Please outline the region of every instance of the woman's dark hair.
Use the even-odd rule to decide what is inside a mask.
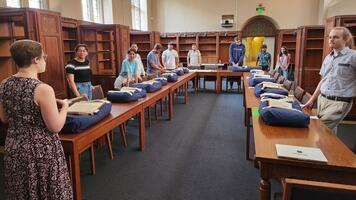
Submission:
[[[129,52],[134,52],[136,55],[136,50],[135,49],[131,47],[131,49],[130,47],[127,51],[127,54],[131,53]]]
[[[283,55],[283,54],[287,55],[288,57],[288,50],[286,46],[282,46],[279,54],[279,57]],[[284,53],[283,52],[282,50],[283,48],[287,51]]]
[[[88,50],[88,46],[85,44],[77,44],[75,47],[75,52],[79,52],[78,51],[80,47],[84,47],[86,50],[87,52]]]
[[[42,45],[38,42],[31,40],[18,40],[11,45],[10,50],[11,56],[19,68],[26,67],[30,66],[33,58],[40,57],[42,54]]]

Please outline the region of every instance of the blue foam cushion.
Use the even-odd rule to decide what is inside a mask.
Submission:
[[[302,112],[291,110],[280,108],[266,108],[268,105],[268,101],[265,101],[260,103],[259,109],[259,113],[261,118],[263,122],[269,125],[283,126],[294,127],[308,127],[308,126],[310,122],[310,116]],[[302,110],[298,102],[293,100],[292,105],[293,108],[301,111]]]
[[[231,71],[236,72],[250,72],[251,69],[255,69],[256,68],[245,66],[247,67],[239,67],[235,66],[231,68]]]
[[[156,81],[160,81],[162,85],[162,86],[167,85],[168,81],[167,78],[163,77],[159,77],[154,79]]]
[[[167,74],[162,74],[163,77],[167,78],[167,81],[170,82],[176,82],[178,79],[178,77],[176,73],[165,73]]]
[[[121,103],[132,102],[136,101],[141,98],[144,98],[146,95],[146,90],[142,89],[141,91],[135,91],[135,92],[131,94],[126,92],[110,91],[108,91],[107,95],[107,99],[112,102]]]
[[[78,133],[97,123],[108,115],[109,115],[111,110],[112,104],[110,103],[106,103],[100,108],[99,112],[94,115],[88,115],[90,116],[84,115],[67,115],[65,124],[61,131],[63,133]]]
[[[181,68],[183,69],[184,73],[189,73],[189,68],[185,67]]]
[[[141,83],[132,84],[131,87],[133,87],[145,89],[147,93],[150,93],[155,92],[161,89],[162,87],[162,83],[159,81],[154,81],[153,84],[143,83],[145,82]]]
[[[254,93],[256,97],[260,97],[261,94],[265,93],[269,93],[280,94],[286,96],[288,96],[288,91],[285,89],[269,88],[264,88],[263,90],[262,85],[264,84],[257,84],[254,89]]]
[[[184,74],[184,70],[180,68],[176,69],[173,71],[179,76],[185,75]]]
[[[273,79],[261,78],[257,78],[249,77],[248,82],[249,86],[252,87],[253,87],[260,83],[265,82],[275,82],[273,83],[277,82]]]

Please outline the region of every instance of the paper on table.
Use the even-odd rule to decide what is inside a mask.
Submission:
[[[279,157],[292,158],[302,160],[314,161],[323,162],[328,162],[328,161],[325,156],[319,148],[310,147],[306,147],[289,145],[279,144],[274,145],[276,146],[277,156]]]

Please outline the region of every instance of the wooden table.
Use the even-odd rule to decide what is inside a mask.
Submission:
[[[230,70],[217,70],[220,82],[221,82],[223,77],[241,77],[243,76],[243,72],[234,72]],[[219,86],[217,93],[221,93],[222,91],[222,83],[220,83]]]
[[[254,95],[254,88],[249,87],[247,78],[249,74],[249,72],[244,72],[243,75],[243,103],[245,110],[245,115],[244,115],[246,130],[246,159],[249,160],[250,160],[249,154],[250,144],[250,121],[252,113],[252,108],[254,107],[258,107],[260,103],[260,99]]]
[[[356,185],[356,157],[350,149],[343,144],[331,130],[326,127],[320,120],[311,120],[308,128],[298,128],[271,126],[264,124],[260,117],[254,115],[252,118],[253,124],[255,148],[255,159],[258,163],[260,168],[260,199],[270,199],[270,184],[269,180],[272,178],[291,178],[347,184]],[[328,164],[315,162],[278,158],[276,153],[275,144],[283,144],[300,146],[315,147],[320,148],[328,160]],[[253,114],[258,109],[253,108]]]
[[[218,84],[221,84],[220,77],[219,78],[217,70],[190,70],[195,73],[195,83],[194,87],[195,89],[195,93],[197,93],[198,87],[198,82],[197,77],[200,76],[211,76],[216,77],[215,85],[215,89],[218,94],[218,91],[221,86]]]
[[[169,96],[170,100],[170,106],[168,107],[172,108],[169,110],[169,118],[171,119],[173,115],[173,97],[174,93],[178,88],[183,87],[184,97],[184,104],[186,104],[188,100],[188,84],[191,79],[196,78],[196,72],[190,72],[188,73],[178,77],[178,81],[173,83],[172,84],[170,88],[170,92]]]
[[[143,151],[144,149],[145,132],[144,127],[145,122],[143,108],[141,102],[133,102],[131,103],[113,103],[112,107],[111,114],[105,118],[95,125],[91,127],[80,133],[76,133],[70,134],[63,133],[59,134],[65,153],[70,155],[72,166],[71,170],[72,172],[72,180],[74,199],[80,200],[81,198],[80,169],[80,162],[79,157],[81,152],[82,152],[97,139],[105,135],[112,130],[132,117],[138,114],[139,116],[139,120],[140,150]]]

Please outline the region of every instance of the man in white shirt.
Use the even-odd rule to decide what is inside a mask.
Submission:
[[[179,64],[179,59],[177,51],[173,49],[173,44],[171,41],[168,45],[168,49],[163,52],[162,54],[162,58],[163,64],[165,68],[166,69],[170,70],[174,70]]]
[[[196,44],[192,44],[192,48],[193,49],[189,50],[187,57],[187,65],[190,66],[200,66],[201,64],[201,54],[199,50],[197,48]]]

